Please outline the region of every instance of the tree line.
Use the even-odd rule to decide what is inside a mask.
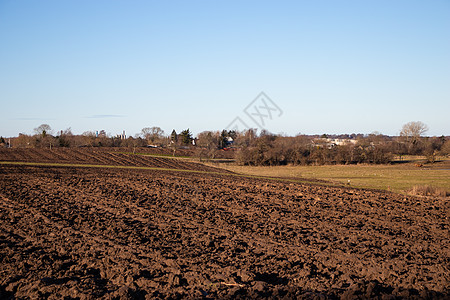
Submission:
[[[376,164],[384,164],[392,162],[395,157],[401,158],[406,155],[418,155],[425,156],[428,162],[434,162],[439,155],[444,156],[450,155],[450,139],[446,137],[424,137],[423,135],[429,128],[421,122],[409,122],[403,126],[399,136],[392,137],[376,133],[365,135],[347,135],[330,137],[325,135],[318,137],[314,136],[300,135],[293,137],[285,137],[263,132],[249,144],[244,146],[236,155],[237,162],[243,165],[268,166],[293,164],[302,165],[347,164],[367,163]]]
[[[259,133],[254,129],[249,129],[241,132],[229,130],[200,132],[195,138],[189,128],[177,133],[174,129],[169,136],[159,127],[145,127],[137,135],[127,137],[120,135],[113,136],[108,134],[103,130],[98,132],[89,131],[79,135],[74,135],[70,128],[54,133],[49,125],[43,124],[36,128],[33,135],[20,134],[16,137],[10,139],[12,147],[23,148],[84,147],[136,147],[187,148],[194,150],[196,156],[203,158],[211,158],[224,157],[224,151],[228,150],[225,156],[229,158],[235,158],[240,165],[271,166],[293,164],[299,165],[348,164],[364,163],[383,164],[392,162],[395,157],[401,157],[407,155],[421,155],[426,156],[429,162],[434,162],[439,155],[445,156],[450,154],[450,139],[446,137],[427,137],[423,136],[429,128],[421,122],[409,122],[402,127],[399,136],[388,136],[377,133],[366,135],[361,134],[343,135],[304,135],[290,136],[276,135],[264,130]],[[0,137],[0,145],[9,146],[6,140]]]

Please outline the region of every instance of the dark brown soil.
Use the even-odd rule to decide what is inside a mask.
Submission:
[[[181,298],[210,299],[241,298],[354,299],[377,298],[382,299],[449,298],[449,252],[450,204],[444,200],[427,200],[390,193],[246,178],[227,175],[161,171],[87,168],[15,166],[0,165],[0,298],[49,298],[54,299],[129,298],[166,299]]]
[[[105,165],[126,166],[175,169],[214,172],[229,172],[222,169],[211,167],[198,163],[186,161],[185,159],[178,159],[170,157],[161,157],[146,155],[137,155],[130,153],[115,151],[110,149],[98,148],[57,148],[52,150],[46,149],[14,149],[0,148],[0,161],[9,162],[27,162],[50,163],[77,164]]]

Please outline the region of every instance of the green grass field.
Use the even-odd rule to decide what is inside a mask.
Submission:
[[[215,165],[237,173],[259,176],[279,177],[297,179],[316,179],[329,181],[330,183],[342,185],[348,185],[356,187],[369,188],[394,191],[394,192],[405,193],[414,186],[430,186],[444,189],[450,192],[450,160],[432,165],[425,165],[419,168],[412,163],[388,165],[337,165],[315,166],[284,166],[268,167],[240,166],[228,164],[223,164]]]

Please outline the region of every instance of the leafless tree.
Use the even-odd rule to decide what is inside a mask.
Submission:
[[[36,147],[36,140],[33,136],[20,133],[19,132],[19,136],[15,138],[13,138],[13,140],[12,144],[17,148],[32,148]]]
[[[70,126],[69,128],[68,128],[61,132],[63,133],[60,135],[67,136],[73,136],[73,134]]]
[[[163,139],[164,137],[164,131],[159,127],[146,127],[141,130],[141,134],[142,138],[146,139],[149,143],[154,143],[159,141]]]
[[[95,133],[91,131],[87,131],[82,134],[83,140],[82,138],[84,146],[94,146],[95,141],[96,137]]]
[[[414,140],[418,139],[421,136],[426,132],[428,131],[428,126],[422,122],[420,121],[415,121],[404,124],[400,133],[400,136],[406,137],[407,141]]]
[[[52,134],[52,130],[50,126],[47,124],[41,124],[41,125],[34,129],[35,134],[40,135],[43,137],[50,134],[50,135]]]
[[[441,149],[441,154],[443,155],[450,156],[450,139],[449,139],[445,141]]]
[[[218,143],[219,143],[220,133],[216,131],[217,132],[209,131],[205,131],[198,134],[197,137],[198,140],[197,143],[198,146],[208,148],[208,149],[212,148],[217,149]]]
[[[400,139],[404,142],[407,147],[409,154],[419,154],[422,150],[422,142],[421,137],[428,129],[427,125],[419,121],[411,122],[404,124],[400,133]]]
[[[198,154],[200,157],[215,158],[216,151],[217,151],[220,138],[220,134],[217,130],[216,132],[210,131],[205,131],[198,134],[197,137]]]

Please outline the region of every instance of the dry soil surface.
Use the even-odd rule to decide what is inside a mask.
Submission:
[[[449,203],[442,200],[425,200],[391,193],[291,183],[239,177],[227,174],[207,174],[167,171],[1,165],[0,170],[0,298],[122,298],[278,298],[324,299],[329,298],[444,298],[449,297]]]

